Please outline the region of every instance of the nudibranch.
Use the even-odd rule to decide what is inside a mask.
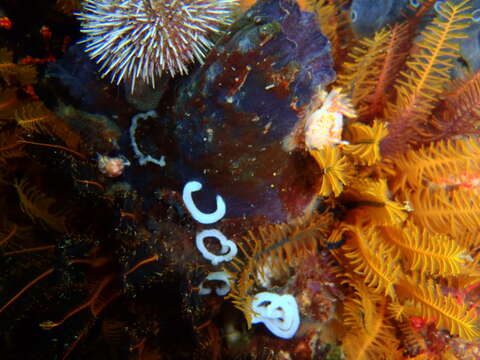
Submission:
[[[328,94],[322,90],[319,96],[322,103],[321,107],[312,113],[307,115],[305,127],[305,145],[307,149],[321,149],[322,147],[345,143],[348,143],[342,140],[342,133],[344,122],[344,117],[353,118],[357,117],[355,110],[349,98],[338,89],[333,89]]]
[[[117,177],[123,174],[124,170],[126,166],[130,166],[130,161],[123,156],[112,157],[98,154],[97,157],[97,164],[99,171],[108,177]]]
[[[172,102],[162,109],[156,109],[159,117],[138,123],[132,141],[143,155],[157,159],[163,156],[167,166],[160,168],[153,164],[132,169],[132,181],[141,181],[143,189],[159,187],[162,182],[180,191],[187,182],[198,181],[203,185],[202,190],[194,193],[194,202],[202,213],[211,213],[216,209],[215,194],[221,194],[227,206],[226,218],[257,216],[276,222],[302,215],[315,198],[314,187],[316,164],[301,147],[291,149],[284,144],[298,129],[317,92],[332,82],[335,78],[328,39],[320,32],[314,13],[302,11],[295,0],[260,0],[247,11],[217,43],[205,59],[204,63],[165,98]],[[149,177],[141,175],[150,168]]]

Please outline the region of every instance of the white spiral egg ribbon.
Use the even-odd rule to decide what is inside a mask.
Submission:
[[[231,288],[230,285],[230,275],[225,271],[218,272],[213,272],[208,274],[208,275],[202,282],[199,286],[199,295],[207,295],[212,292],[212,288],[205,286],[205,283],[212,281],[217,281],[222,283],[222,285],[215,288],[215,291],[218,296],[223,296],[227,295]]]
[[[300,318],[298,306],[295,298],[290,294],[281,295],[269,292],[263,292],[256,294],[252,303],[252,311],[257,314],[252,317],[252,324],[263,323],[267,328],[271,332],[276,336],[285,339],[289,339],[293,337],[299,328],[300,322]]]
[[[204,258],[210,261],[213,265],[217,265],[221,262],[227,261],[231,261],[236,255],[238,251],[236,244],[232,241],[227,239],[219,230],[215,229],[207,229],[203,230],[196,235],[196,245],[198,249],[202,254]],[[221,247],[220,254],[218,255],[211,252],[206,248],[204,240],[209,237],[216,238],[219,242]]]
[[[185,205],[193,218],[198,222],[204,224],[211,224],[216,222],[223,218],[226,212],[226,207],[225,203],[220,195],[216,194],[216,205],[217,207],[215,211],[211,213],[205,213],[198,209],[194,202],[192,197],[192,193],[198,191],[202,189],[202,184],[197,181],[190,181],[185,184],[183,191],[182,197]]]

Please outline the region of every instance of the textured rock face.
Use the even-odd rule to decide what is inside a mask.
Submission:
[[[197,180],[203,184],[204,191],[199,192],[197,201],[207,209],[214,206],[215,193],[223,196],[227,205],[227,217],[263,215],[273,221],[278,221],[299,215],[314,197],[314,187],[311,182],[311,161],[302,150],[293,150],[284,143],[302,119],[302,115],[319,88],[335,79],[328,40],[319,31],[313,14],[300,11],[296,2],[287,0],[262,0],[247,12],[217,44],[205,60],[205,64],[190,76],[178,89],[171,109],[159,114],[158,124],[152,124],[139,130],[137,141],[141,149],[156,156],[164,154],[167,166],[160,171],[180,189],[186,181]],[[308,170],[310,177],[304,176]]]

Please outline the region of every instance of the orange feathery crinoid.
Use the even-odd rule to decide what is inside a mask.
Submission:
[[[376,82],[372,81],[380,71],[383,66],[385,51],[391,33],[388,29],[383,29],[375,34],[374,39],[366,38],[362,38],[359,43],[349,54],[350,59],[345,62],[343,72],[339,74],[338,85],[345,89],[347,93],[351,96],[353,105],[358,106],[365,96],[373,92]]]
[[[380,141],[387,136],[388,132],[386,124],[376,119],[371,126],[359,122],[355,122],[347,126],[345,131],[344,137],[348,142],[348,144],[343,145],[342,148],[343,153],[349,155],[355,164],[371,166],[381,160],[380,149]]]
[[[65,216],[59,212],[51,212],[55,201],[44,194],[35,187],[30,184],[24,179],[14,184],[19,198],[21,208],[32,220],[37,221],[60,232],[65,230]]]
[[[349,282],[355,288],[356,293],[345,302],[345,306],[343,317],[348,329],[342,339],[342,347],[348,360],[349,359],[363,360],[384,359],[390,358],[392,352],[399,346],[399,341],[395,335],[395,330],[388,316],[386,298],[371,293],[367,287],[359,281],[353,281],[351,278]]]
[[[237,244],[240,250],[239,256],[234,258],[225,268],[231,276],[231,291],[228,297],[232,299],[233,304],[244,313],[248,326],[250,326],[253,313],[251,303],[256,288],[268,287],[271,282],[280,283],[284,280],[288,281],[290,274],[290,269],[309,254],[317,254],[319,246],[324,243],[334,218],[330,212],[315,214],[309,217],[295,219],[289,223],[275,224],[267,224],[247,233]]]
[[[321,184],[318,193],[321,196],[328,196],[333,193],[335,196],[339,196],[343,190],[344,186],[350,182],[352,175],[352,171],[353,169],[347,158],[343,155],[338,147],[333,146],[329,146],[319,150],[311,150],[310,153],[317,162],[323,173],[321,180]]]
[[[394,287],[400,274],[400,267],[398,263],[391,260],[391,252],[381,240],[379,232],[371,227],[359,225],[342,224],[340,227],[340,233],[346,237],[346,243],[342,248],[341,253],[345,260],[342,260],[348,272],[352,272],[360,276],[371,292],[385,295],[393,299],[395,295]]]
[[[396,155],[390,159],[395,169],[395,174],[391,179],[391,187],[394,192],[401,191],[415,190],[423,187],[436,188],[444,188],[448,186],[458,186],[470,178],[476,177],[480,176],[480,146],[476,137],[466,137],[457,139],[448,139],[431,143],[428,145],[415,150],[410,150],[400,155]]]
[[[371,76],[365,85],[369,92],[364,92],[358,106],[359,118],[370,118],[383,116],[383,111],[389,99],[389,90],[392,86],[408,55],[408,50],[411,45],[412,39],[415,32],[411,30],[409,22],[403,23],[395,24],[389,32],[389,38],[384,50],[379,55],[380,67],[377,67],[376,71],[371,71]]]
[[[414,210],[412,214],[414,222],[434,233],[450,234],[454,236],[462,236],[468,230],[472,231],[480,228],[480,194],[474,189],[459,188],[450,190],[442,189],[437,191],[422,188],[422,189],[408,194],[407,198],[411,203]]]
[[[414,313],[408,315],[413,316],[420,316],[425,319],[436,319],[439,328],[447,328],[451,334],[460,336],[465,339],[472,340],[480,337],[480,332],[476,323],[477,318],[475,308],[468,309],[466,304],[460,304],[453,298],[452,294],[444,295],[440,285],[427,281],[406,277],[399,282],[396,287],[398,293],[402,299],[413,304]]]
[[[402,259],[402,264],[404,269],[410,271],[417,271],[423,274],[429,274],[433,276],[448,276],[457,275],[464,269],[467,259],[467,250],[458,244],[454,239],[447,235],[430,233],[426,229],[417,227],[412,221],[408,221],[403,226],[391,226],[383,227],[379,230],[385,243],[390,243],[393,257]]]
[[[24,84],[34,84],[37,79],[37,71],[33,66],[29,65],[20,65],[13,62],[13,53],[5,48],[0,48],[0,78],[8,84],[11,84],[14,80]]]
[[[427,130],[432,134],[428,134],[427,139],[443,139],[449,137],[468,134],[471,135],[480,135],[480,130],[478,126],[480,119],[480,113],[478,105],[480,102],[480,71],[474,74],[470,74],[464,79],[458,79],[452,83],[453,89],[446,90],[441,96],[442,100],[438,107],[434,112],[432,118],[428,121],[430,126]]]
[[[394,200],[391,197],[387,182],[385,179],[374,180],[370,179],[363,179],[352,182],[350,186],[346,189],[342,195],[342,200],[355,206],[351,212],[357,218],[361,217],[362,219],[376,225],[390,225],[403,222],[407,218],[407,213],[410,209],[408,205]]]
[[[395,101],[386,108],[386,119],[389,123],[389,134],[382,144],[382,153],[392,154],[405,148],[405,144],[412,139],[421,123],[427,121],[433,109],[439,102],[439,96],[444,90],[450,79],[450,72],[458,55],[459,41],[466,37],[465,30],[469,25],[471,13],[469,4],[471,0],[464,0],[459,2],[445,1],[439,9],[439,14],[420,34],[420,40],[415,43],[417,49],[406,63],[407,70],[402,72],[402,77],[398,77],[395,86],[397,92]]]
[[[387,358],[397,350],[395,357],[401,358],[402,351],[421,352],[423,335],[407,342],[408,331],[401,332],[401,325],[409,326],[411,316],[468,340],[476,339],[480,334],[477,314],[469,309],[477,298],[463,289],[478,286],[479,277],[477,249],[480,224],[480,162],[480,146],[476,137],[480,112],[476,110],[480,97],[480,76],[471,74],[466,80],[452,82],[454,62],[458,56],[458,43],[465,35],[471,13],[468,0],[446,0],[437,9],[435,17],[427,19],[428,10],[434,6],[435,0],[425,0],[412,16],[401,23],[379,31],[373,37],[353,40],[344,64],[335,66],[339,77],[327,90],[342,88],[351,105],[351,114],[356,114],[355,121],[343,121],[349,114],[332,111],[327,100],[306,116],[306,147],[322,171],[318,194],[329,197],[321,205],[338,216],[325,243],[342,268],[339,273],[346,288],[344,306],[338,313],[345,335],[342,340],[342,349],[349,360]],[[311,120],[322,120],[331,126],[313,128]],[[326,0],[317,2],[330,6],[334,1]],[[419,26],[429,19],[430,25]]]
[[[338,70],[342,65],[342,58],[346,55],[348,47],[347,45],[353,38],[352,31],[350,25],[350,18],[348,8],[348,4],[349,0],[338,0],[334,1],[324,0],[310,0],[311,5],[317,16],[317,20],[322,31],[330,41],[331,45],[331,51],[335,69]]]
[[[40,101],[34,101],[18,107],[15,111],[14,116],[19,126],[29,133],[42,133],[52,135],[60,139],[70,148],[75,150],[79,149],[82,144],[82,139],[79,134],[73,131],[69,125],[61,118],[57,116],[51,111]]]

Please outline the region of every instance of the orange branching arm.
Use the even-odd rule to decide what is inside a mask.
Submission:
[[[0,309],[0,313],[1,313],[14,302],[21,296],[29,289],[34,285],[44,278],[51,274],[54,270],[55,269],[51,268],[41,274],[30,282],[24,287],[13,297],[1,308]]]
[[[480,332],[476,324],[477,317],[474,309],[468,310],[466,305],[459,305],[452,295],[444,295],[439,285],[424,281],[418,281],[418,279],[404,278],[397,284],[396,288],[403,298],[410,300],[414,303],[418,315],[427,319],[437,319],[438,327],[448,329],[452,335],[458,335],[465,339],[472,340],[480,337]]]
[[[44,246],[41,246],[23,249],[6,252],[2,255],[7,256],[21,254],[26,253],[39,251],[50,250],[55,248],[55,245],[48,245]]]
[[[156,254],[154,255],[141,261],[134,266],[125,273],[125,276],[127,276],[132,273],[136,271],[137,269],[146,264],[157,261],[159,258],[160,257]]]
[[[8,242],[16,233],[18,229],[18,226],[15,224],[13,224],[12,228],[10,231],[4,238],[0,240],[0,246],[4,246],[3,245],[8,243]]]
[[[37,79],[37,74],[36,70],[33,66],[29,65],[20,65],[13,62],[13,53],[5,48],[0,48],[0,79],[3,79],[6,83],[11,83],[13,79],[25,84],[34,84]]]
[[[88,301],[81,305],[77,307],[67,314],[60,320],[58,322],[46,321],[41,323],[40,325],[44,330],[49,330],[62,324],[71,317],[86,308],[93,306],[106,286],[111,282],[112,278],[111,276],[106,276],[101,282],[92,295]]]
[[[372,94],[379,74],[384,64],[385,49],[391,36],[391,31],[386,29],[381,29],[373,38],[362,38],[349,54],[349,60],[343,64],[343,70],[338,79],[338,85],[344,89],[351,98],[354,106],[358,109],[360,103],[361,103]]]
[[[392,93],[389,90],[406,59],[410,45],[409,39],[412,35],[409,33],[410,27],[408,23],[400,23],[393,26],[388,40],[383,50],[382,65],[371,93],[365,96],[365,101],[358,109],[360,116],[372,118],[383,116],[383,111],[388,99],[388,95]]]
[[[351,28],[348,8],[347,4],[348,0],[337,0],[333,1],[323,0],[310,0],[309,4],[316,13],[319,24],[323,34],[330,40],[331,46],[331,50],[335,68],[338,71],[342,65],[343,60],[346,54],[347,44],[354,37]]]
[[[450,91],[446,92],[442,95],[443,101],[435,112],[437,115],[432,117],[431,124],[434,129],[434,134],[429,138],[438,139],[466,134],[476,135],[480,135],[480,130],[477,125],[480,121],[480,71],[469,76],[464,80],[455,81],[453,85],[454,89]]]
[[[22,139],[17,141],[20,143],[35,145],[39,146],[48,147],[65,151],[73,154],[84,160],[87,159],[85,155],[67,147],[60,145],[55,144],[51,144],[41,143]]]
[[[434,233],[450,234],[454,236],[460,236],[464,233],[466,229],[476,229],[480,228],[480,203],[478,193],[473,189],[459,189],[449,191],[445,190],[433,191],[429,189],[422,189],[411,193],[408,196],[414,210],[412,214],[415,222]]]
[[[470,15],[469,0],[464,0],[459,3],[446,0],[440,8],[440,13],[426,29],[420,33],[420,39],[416,44],[416,51],[407,62],[407,70],[402,73],[402,77],[398,79],[395,86],[397,93],[396,101],[387,106],[386,119],[389,124],[389,134],[382,144],[382,152],[387,155],[405,149],[406,143],[413,138],[418,127],[430,117],[432,111],[439,101],[440,95],[450,80],[450,71],[453,66],[453,62],[458,54],[458,40],[465,38],[465,30],[468,26]]]

